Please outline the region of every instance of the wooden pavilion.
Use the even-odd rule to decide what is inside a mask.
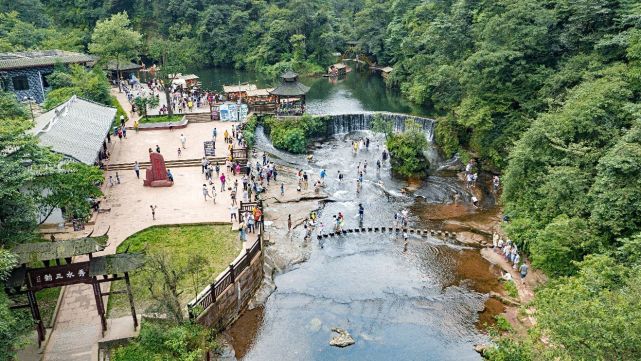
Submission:
[[[270,92],[268,92],[276,97],[276,111],[278,115],[302,115],[305,110],[305,95],[310,89],[309,87],[303,84],[298,81],[298,74],[291,71],[288,71],[281,75],[281,84]]]
[[[250,90],[246,92],[246,96],[242,99],[248,104],[250,112],[259,113],[273,113],[276,108],[276,96],[269,93],[275,89],[273,88],[267,88],[263,89]]]

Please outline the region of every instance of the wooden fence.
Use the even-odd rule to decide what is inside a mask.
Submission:
[[[196,298],[189,302],[187,306],[190,319],[195,319],[217,300],[220,295],[224,292],[226,288],[235,283],[236,276],[241,274],[250,265],[251,261],[256,255],[262,251],[262,244],[263,232],[260,228],[258,238],[251,247],[247,248],[240,258],[237,258],[235,263],[230,264],[228,269],[219,275],[213,283],[207,286],[204,290],[200,292]]]

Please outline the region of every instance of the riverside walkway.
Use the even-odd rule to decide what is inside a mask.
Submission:
[[[222,156],[229,154],[222,137],[225,130],[231,132],[231,128],[235,123],[208,122],[191,124],[180,130],[154,130],[128,133],[126,138],[120,140],[114,137],[108,147],[111,157],[108,164],[120,165],[104,172],[105,180],[102,190],[104,195],[101,206],[110,211],[98,214],[94,226],[86,228],[88,233],[92,227],[96,234],[102,233],[109,229],[109,246],[95,256],[115,253],[118,245],[131,235],[148,227],[160,225],[221,222],[230,223],[229,209],[231,201],[228,191],[219,193],[215,204],[210,200],[204,202],[201,190],[204,179],[199,162],[193,160],[203,158],[203,140],[211,140],[212,129],[216,127],[218,131],[216,146]],[[134,334],[130,315],[121,319],[108,319],[108,330],[103,338],[91,285],[80,284],[64,288],[54,326],[44,347],[43,360],[85,361],[97,359],[99,341],[130,336]],[[160,145],[165,161],[177,168],[171,168],[175,181],[174,186],[169,188],[143,187],[144,170],[139,180],[130,166],[135,161],[144,162],[149,160],[148,148]],[[182,149],[182,155],[178,157],[177,150],[181,145],[179,137],[182,132],[187,138],[187,149]],[[117,171],[120,182],[110,187],[107,180],[111,175],[115,181]],[[158,205],[154,221],[148,208],[151,204]],[[249,234],[245,247],[255,241],[255,234]],[[241,179],[228,174],[228,182]],[[103,291],[107,291],[111,285],[103,284]],[[237,229],[239,223],[233,222],[232,229]]]

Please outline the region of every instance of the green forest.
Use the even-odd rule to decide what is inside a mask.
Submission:
[[[95,25],[115,14],[126,12],[133,30],[142,36],[134,51],[127,54],[128,60],[155,62],[160,58],[154,50],[160,44],[170,44],[182,64],[246,68],[274,75],[287,68],[310,74],[319,73],[336,60],[336,53],[360,54],[369,61],[395,67],[387,86],[397,89],[412,102],[431,108],[437,113],[436,141],[447,157],[458,153],[463,159],[478,158],[482,169],[501,174],[504,187],[501,202],[509,221],[505,231],[528,254],[533,266],[545,272],[550,280],[536,292],[534,303],[536,326],[529,330],[527,337],[504,334],[485,356],[492,360],[641,360],[641,2],[629,0],[273,0],[239,0],[217,1],[193,0],[14,0],[0,3],[0,52],[53,48],[89,52]],[[11,323],[0,324],[1,341],[12,339]],[[302,131],[295,140],[305,144]]]

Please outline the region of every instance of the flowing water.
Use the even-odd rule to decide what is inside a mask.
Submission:
[[[245,360],[481,360],[473,348],[474,343],[489,341],[477,326],[502,308],[488,299],[487,292],[498,289],[497,272],[474,248],[450,240],[410,237],[406,250],[402,240],[389,233],[366,233],[327,238],[319,242],[314,235],[309,245],[311,252],[307,261],[296,265],[275,276],[276,289],[262,308],[247,311],[229,330],[237,356]],[[305,170],[315,182],[321,169],[327,169],[326,189],[330,199],[318,213],[324,232],[331,230],[334,215],[341,211],[346,217],[346,229],[358,226],[357,210],[359,202],[365,206],[364,226],[393,226],[395,213],[408,209],[410,225],[416,228],[439,227],[430,213],[438,210],[437,206],[451,203],[457,198],[467,202],[472,195],[453,174],[435,171],[421,184],[412,184],[412,192],[402,191],[409,184],[391,175],[389,162],[384,162],[380,172],[376,168],[376,161],[381,158],[384,139],[368,131],[372,111],[382,111],[394,121],[396,130],[403,131],[410,112],[420,124],[428,140],[432,143],[434,122],[420,109],[411,106],[385,88],[380,79],[365,74],[351,73],[346,80],[335,82],[323,78],[313,80],[308,98],[308,111],[319,114],[334,114],[328,122],[328,139],[317,143],[310,149],[311,161],[304,155],[294,155],[275,149],[260,127],[256,132],[256,148],[267,153],[278,164]],[[344,328],[355,338],[356,344],[342,349],[329,346],[333,326]],[[232,73],[216,77],[221,84],[242,81],[257,81],[260,86],[270,85],[246,73]],[[351,141],[367,137],[371,139],[370,147],[353,153]],[[367,167],[361,192],[356,192],[357,167],[366,163]],[[447,165],[432,147],[430,162],[434,170]],[[210,79],[197,71],[206,89]],[[346,176],[342,182],[337,181],[339,171]],[[488,314],[479,313],[488,307],[493,311]],[[304,242],[300,236],[292,242]]]

